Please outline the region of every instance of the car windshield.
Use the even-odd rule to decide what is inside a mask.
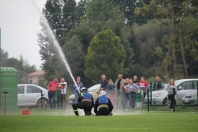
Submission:
[[[169,84],[163,84],[163,88],[162,89],[166,90],[168,85]]]
[[[93,86],[89,88],[88,87],[88,92],[92,92],[98,89],[98,87],[99,89],[101,84],[97,84]]]
[[[177,86],[183,81],[178,80],[175,81],[175,86]],[[164,84],[164,87],[162,89],[166,90],[168,85],[169,84]]]
[[[176,80],[175,82],[175,86],[177,86],[181,83],[183,82],[179,80]]]
[[[168,86],[168,85],[169,84],[164,84],[164,87],[161,89],[166,90]]]

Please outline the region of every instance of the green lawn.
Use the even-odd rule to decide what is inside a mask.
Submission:
[[[0,132],[21,132],[25,131],[30,132],[71,132],[106,132],[104,131],[113,132],[131,132],[135,131],[140,132],[157,132],[161,131],[172,132],[198,132],[198,112],[177,112],[173,113],[169,112],[144,112],[132,111],[122,113],[128,115],[123,115],[120,113],[114,116],[103,117],[99,117],[93,116],[87,117],[83,116],[75,117],[71,111],[66,113],[67,117],[62,111],[55,110],[44,112],[44,110],[35,110],[31,112],[34,114],[30,116],[23,116],[19,114],[13,114],[9,113],[4,116],[1,112],[0,119]]]

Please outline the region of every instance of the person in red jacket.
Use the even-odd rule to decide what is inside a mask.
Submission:
[[[145,98],[148,87],[148,84],[144,78],[145,77],[141,77],[141,79],[138,84],[139,87],[142,88],[140,87],[145,87],[144,95],[144,99]]]
[[[55,77],[53,81],[51,81],[48,85],[48,97],[50,105],[50,107],[51,109],[56,108],[56,92],[58,89],[59,84],[58,80],[59,79]]]

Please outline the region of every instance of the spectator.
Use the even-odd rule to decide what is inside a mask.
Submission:
[[[106,92],[105,91],[101,91],[98,98],[96,99],[94,107],[94,111],[97,116],[101,116],[102,115],[107,116],[112,114],[113,106],[110,100],[106,95]]]
[[[124,103],[124,110],[127,111],[128,106],[127,105],[130,100],[128,99],[130,98],[129,89],[125,89],[125,86],[127,86],[129,82],[129,78],[126,78],[125,81],[124,85],[123,83],[123,88],[125,92]]]
[[[125,82],[126,81],[122,78],[122,74],[120,74],[119,73],[118,78],[115,83],[115,90],[116,98],[115,103],[116,105],[115,106],[117,110],[119,107],[119,106],[123,105],[122,108],[124,108],[124,103],[125,99],[124,101],[125,96],[125,92],[123,88],[124,87],[122,87]]]
[[[133,82],[138,85],[138,81],[139,82],[136,75],[134,75],[133,78]]]
[[[108,81],[106,79],[106,75],[103,74],[101,77],[102,82],[101,83],[101,88],[105,89],[105,88],[108,83]]]
[[[109,99],[110,99],[112,104],[114,105],[115,95],[115,85],[113,83],[112,79],[109,79],[108,83],[105,88],[105,90]]]
[[[167,93],[168,91],[167,99],[170,99],[171,102],[170,107],[170,111],[176,112],[175,111],[175,107],[176,103],[175,96],[177,93],[176,87],[174,81],[174,79],[171,79],[167,87]]]
[[[161,89],[163,86],[163,84],[159,76],[156,76],[156,79],[153,86],[153,91]]]
[[[57,78],[53,78],[55,79],[49,83],[48,86],[48,95],[50,106],[51,109],[56,108],[56,99],[55,101],[56,96],[55,92],[57,91],[59,84],[58,79]]]
[[[59,85],[61,97],[61,101],[62,107],[64,110],[66,106],[66,93],[67,85],[67,81],[66,83],[64,78],[61,78],[61,81]]]
[[[141,88],[141,87],[145,88],[144,93],[144,98],[145,98],[148,87],[148,83],[145,81],[144,77],[141,77],[141,79],[138,84],[139,87]]]
[[[129,79],[129,83],[126,87],[125,85],[125,89],[129,89],[129,90],[131,97],[130,98],[131,102],[130,100],[132,110],[136,109],[135,108],[136,95],[136,91],[137,92],[139,88],[138,85],[137,86],[134,82],[133,84],[133,79]]]
[[[80,76],[78,76],[76,82],[76,86],[74,86],[75,90],[74,88],[73,92],[75,96],[75,101],[73,102],[77,103],[78,101],[79,95],[80,93],[78,92],[82,90],[81,89],[83,86],[83,82],[82,84]]]

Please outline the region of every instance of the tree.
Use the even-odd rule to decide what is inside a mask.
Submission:
[[[14,67],[18,72],[18,83],[29,83],[28,78],[28,74],[29,74],[36,71],[36,66],[34,65],[31,66],[28,62],[29,61],[25,60],[21,55],[19,60],[15,58],[8,58],[5,63],[4,66],[9,67]]]
[[[63,34],[65,35],[67,33],[72,30],[75,25],[75,21],[76,9],[76,4],[75,0],[65,0],[65,3],[63,9],[63,20],[62,24],[63,28],[65,26]],[[63,36],[62,34],[61,38]]]
[[[90,28],[90,29],[95,31],[95,33],[98,33],[100,31],[108,29],[114,30],[113,31],[116,35],[120,36],[120,32],[123,27],[125,27],[125,25],[124,20],[125,22],[124,14],[121,12],[119,12],[119,6],[115,6],[112,2],[108,0],[93,0],[87,3],[86,14],[83,16],[82,17],[80,23],[83,24],[84,24]],[[113,4],[114,6],[112,6]]]
[[[95,32],[88,27],[89,26],[83,25],[79,25],[78,27],[72,30],[59,40],[60,45],[64,45],[65,43],[65,41],[69,41],[73,36],[79,36],[77,37],[81,40],[80,41],[83,45],[83,51],[86,55],[87,51],[87,49],[91,40],[93,37],[95,33]]]
[[[112,30],[105,30],[100,32],[99,32],[92,40],[88,49],[88,52],[85,58],[85,70],[84,72],[87,77],[94,83],[98,83],[99,80],[101,75],[104,74],[108,77],[106,78],[112,78],[114,81],[116,78],[118,73],[125,73],[127,69],[124,69],[124,62],[126,58],[126,53],[122,44],[121,43],[121,38],[115,35]]]
[[[190,1],[186,0],[179,0],[181,1],[175,0],[165,0],[161,1],[161,0],[158,1],[154,0],[149,0],[151,1],[147,4],[143,4],[143,6],[141,7],[136,7],[135,11],[134,13],[138,15],[144,16],[148,16],[160,19],[164,19],[164,18],[168,20],[166,24],[170,26],[170,33],[168,37],[165,35],[163,40],[165,43],[164,39],[168,39],[166,41],[165,47],[166,46],[168,50],[165,52],[166,56],[162,64],[165,65],[164,68],[164,73],[165,75],[169,74],[168,71],[172,71],[170,73],[174,75],[174,79],[179,78],[178,76],[179,74],[184,72],[184,74],[187,79],[188,75],[187,64],[185,55],[186,49],[184,48],[185,46],[183,43],[183,38],[182,33],[181,33],[183,29],[181,28],[179,23],[180,21],[180,17],[185,17],[189,15],[196,15],[198,10],[197,9],[197,4],[194,0]],[[182,72],[181,68],[182,66],[184,70]],[[180,57],[182,57],[182,61],[180,61]],[[170,70],[169,66],[173,67]],[[179,56],[178,52],[179,53],[181,54]]]
[[[124,65],[124,67],[128,68],[132,66],[134,53],[129,42],[127,37],[129,32],[125,22],[126,22],[126,20],[122,11],[121,13],[119,6],[114,4],[112,1],[106,0],[93,0],[87,3],[86,14],[82,17],[81,21],[81,25],[84,25],[90,29],[88,30],[94,31],[94,35],[103,30],[107,30],[108,29],[112,30],[115,34],[121,38],[121,42],[123,45],[126,52],[126,59]]]
[[[163,22],[162,22],[155,20],[151,20],[147,23],[142,25],[134,24],[131,28],[131,29],[133,32],[133,36],[135,40],[132,44],[132,46],[135,50],[135,58],[136,62],[145,68],[148,68],[154,66],[159,66],[162,64],[160,63],[163,59],[158,56],[156,56],[160,54],[157,52],[158,54],[155,54],[156,48],[158,49],[160,48],[165,49],[165,48],[161,41],[163,39],[164,35],[168,33],[168,30],[166,25],[163,25]],[[160,56],[163,57],[165,56]]]
[[[44,27],[41,32],[41,33],[38,34],[38,44],[40,48],[39,54],[41,55],[41,60],[43,61],[42,66],[42,68],[45,72],[44,78],[49,81],[50,79],[51,81],[54,77],[56,69],[57,68],[55,64],[58,63],[56,57],[57,59],[57,55],[58,56],[52,43],[53,43],[53,41],[49,35],[48,35],[46,30],[45,29]]]
[[[64,35],[66,29],[66,25],[65,27],[64,23],[62,27],[63,17],[62,9],[64,5],[64,1],[62,0],[47,0],[44,8],[43,11],[44,16],[47,20],[50,26],[57,38],[59,38]],[[42,25],[42,22],[41,25],[42,26],[45,28],[44,26],[46,25]]]
[[[80,0],[77,5],[76,8],[75,21],[76,19],[75,23],[76,21],[76,25],[77,27],[80,23],[80,19],[84,14],[85,16],[87,4],[89,1],[90,0]]]
[[[126,24],[130,26],[135,22],[135,23],[142,24],[146,22],[147,22],[148,18],[142,17],[143,16],[138,16],[134,14],[134,9],[138,6],[140,6],[144,4],[142,3],[146,3],[149,1],[147,0],[138,1],[136,0],[112,0],[114,4],[119,6],[121,11],[124,13],[126,21]]]
[[[6,61],[7,61],[8,57],[8,52],[7,52],[2,49],[1,50],[1,56],[0,54],[1,60],[1,66],[4,66]]]
[[[76,34],[72,34],[72,36],[66,37],[64,36],[69,32],[74,30],[71,29],[73,29],[79,24],[75,24],[80,21],[81,14],[80,11],[83,11],[86,1],[87,0],[81,0],[77,6],[75,0],[55,0],[57,1],[52,0],[48,0],[46,3],[45,7],[43,10],[44,15],[46,18],[49,24],[57,39],[60,39],[60,44],[63,48],[66,43],[66,42],[71,40],[70,39]],[[57,69],[65,69],[63,64],[61,63],[60,65],[58,57],[59,59],[59,57],[58,53],[54,47],[53,45],[53,41],[47,31],[46,25],[42,23],[42,19],[41,22],[42,30],[38,35],[38,44],[40,47],[40,53],[43,61],[42,68],[47,73],[43,76],[46,80],[50,80],[55,76],[63,75],[59,73]],[[68,55],[64,50],[63,52]],[[82,73],[77,73],[80,74]]]
[[[81,42],[80,44],[80,39],[76,36],[75,36],[70,39],[70,40],[65,42],[64,46],[62,48],[64,52],[66,57],[67,57],[67,61],[71,68],[72,73],[74,77],[81,76],[81,77],[83,76],[84,66],[84,59],[85,55],[82,49],[83,49],[83,46]],[[71,78],[71,77],[67,75],[69,74],[65,75],[65,78],[68,80],[71,80],[70,82],[71,82],[73,81],[69,78]]]
[[[195,76],[198,71],[197,67],[196,66],[198,63],[198,54],[197,56],[198,48],[198,21],[197,17],[195,17],[191,15],[190,15],[187,17],[182,18],[182,20],[179,26],[180,26],[181,31],[180,35],[185,37],[181,37],[181,40],[183,45],[185,58],[186,58],[186,62],[188,67],[188,72],[189,76]],[[182,57],[181,54],[182,51],[179,50],[178,52],[178,56],[181,57]]]

